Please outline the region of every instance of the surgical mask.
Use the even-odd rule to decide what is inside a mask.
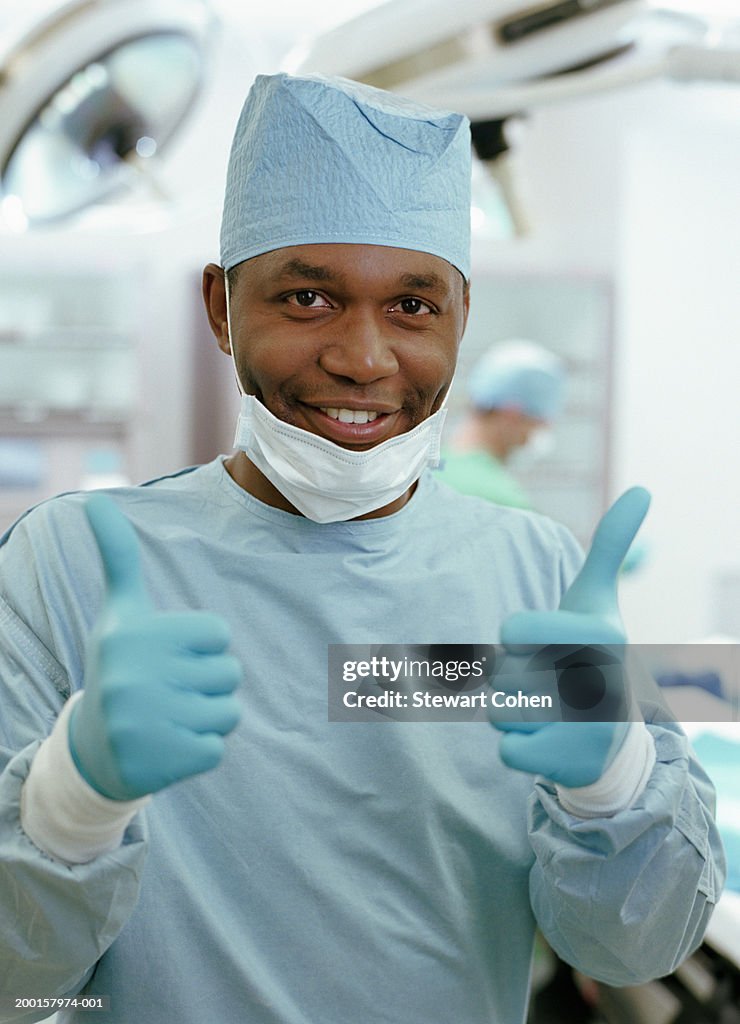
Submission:
[[[441,434],[447,409],[443,407],[408,432],[391,438],[366,451],[350,451],[320,436],[279,420],[253,395],[243,395],[234,443],[303,515],[318,523],[346,521],[385,506],[405,493],[417,480],[427,466],[436,466],[439,461]]]
[[[515,450],[510,457],[508,463],[513,469],[525,469],[549,457],[554,451],[556,446],[554,433],[552,429],[547,427],[542,427],[533,431],[524,445]]]
[[[446,395],[441,408],[408,432],[391,438],[366,451],[352,451],[319,436],[278,419],[253,395],[244,394],[232,345],[232,356],[238,385],[242,396],[234,443],[295,508],[308,518],[319,523],[346,521],[383,507],[400,497],[418,480],[425,468],[439,464],[441,436],[446,414]],[[227,283],[227,312],[230,297]]]

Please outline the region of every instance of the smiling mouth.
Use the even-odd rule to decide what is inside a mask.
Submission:
[[[303,404],[303,420],[310,431],[344,447],[365,449],[383,441],[399,431],[403,414],[402,407],[395,407],[390,403],[384,404],[378,398],[376,408],[371,407],[372,399],[366,403],[366,408],[350,407],[350,402],[346,405],[323,405]]]
[[[354,410],[345,408],[323,407],[319,407],[321,412],[333,419],[343,423],[350,423],[363,424],[372,422],[381,414],[377,411],[363,410]]]

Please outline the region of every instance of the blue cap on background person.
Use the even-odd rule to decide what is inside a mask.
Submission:
[[[475,364],[468,380],[469,398],[476,409],[483,411],[501,408],[515,409],[534,419],[550,421],[560,413],[564,402],[566,382],[565,364],[562,359],[535,342],[519,338],[494,344]]]
[[[434,110],[391,93],[345,79],[312,74],[298,77],[283,73],[256,78],[242,110],[231,149],[221,231],[221,264],[226,270],[261,253],[288,246],[321,243],[357,243],[390,246],[431,253],[448,261],[468,279],[470,271],[470,205],[471,149],[469,121],[461,114]]]

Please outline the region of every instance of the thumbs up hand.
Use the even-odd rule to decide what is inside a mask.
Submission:
[[[86,658],[83,696],[70,717],[69,744],[73,760],[84,779],[102,795],[115,800],[131,800],[161,789],[181,779],[215,768],[224,754],[224,736],[234,729],[241,715],[234,691],[243,677],[239,661],[227,652],[230,638],[227,625],[220,617],[204,612],[159,613],[152,607],[141,573],[138,542],[133,527],[110,498],[94,494],[87,499],[86,512],[105,570],[106,592],[103,609],[93,631]]]
[[[570,686],[568,698],[573,707],[589,707],[589,694],[582,692],[594,678],[587,660],[597,656],[587,645],[607,645],[607,661],[619,661],[608,654],[622,650],[626,638],[618,607],[617,582],[622,562],[647,512],[650,498],[646,490],[636,487],[625,492],[605,514],[597,528],[587,557],[578,575],[561,600],[557,612],[520,612],[509,617],[502,626],[501,640],[508,653],[502,671],[497,674],[493,683],[498,687],[537,689],[532,669],[542,678],[544,669],[571,661]],[[500,757],[511,768],[542,775],[566,787],[582,787],[598,780],[617,754],[628,728],[627,709],[630,703],[620,664],[609,667],[610,686],[622,692],[609,694],[607,721],[555,721],[556,712],[552,712],[550,721],[509,721],[495,708],[491,708],[491,723],[505,734],[500,743]],[[566,659],[555,660],[565,652]]]

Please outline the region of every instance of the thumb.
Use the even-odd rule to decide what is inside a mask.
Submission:
[[[617,591],[617,581],[623,561],[647,513],[650,501],[650,493],[642,487],[633,487],[620,496],[602,518],[597,527],[586,559],[579,573],[561,600],[559,607],[564,610],[583,613],[598,613],[618,616]]]
[[[108,596],[117,599],[123,598],[145,609],[151,605],[142,576],[139,543],[133,526],[111,498],[102,494],[92,494],[85,501],[85,511],[97,545],[105,573]]]

